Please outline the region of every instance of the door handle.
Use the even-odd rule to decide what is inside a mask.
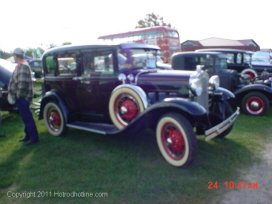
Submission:
[[[85,79],[82,77],[74,77],[71,79],[79,81]]]

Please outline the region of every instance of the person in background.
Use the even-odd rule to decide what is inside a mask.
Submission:
[[[20,48],[16,48],[13,53],[14,60],[17,65],[15,69],[9,82],[8,90],[10,95],[16,100],[16,104],[20,113],[20,114],[25,126],[24,133],[25,131],[25,136],[18,141],[25,142],[26,146],[35,144],[39,142],[38,132],[30,107],[33,97],[33,85],[31,73],[31,70],[27,61],[24,60],[24,51]]]

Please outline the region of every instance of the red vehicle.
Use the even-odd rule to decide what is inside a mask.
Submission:
[[[156,27],[152,27],[140,29],[135,30],[122,33],[121,33],[106,35],[98,37],[98,39],[103,40],[109,42],[109,41],[113,41],[117,43],[130,42],[141,43],[151,45],[157,45],[160,49],[162,53],[161,52],[161,56],[163,59],[164,63],[170,63],[170,58],[173,53],[182,51],[181,50],[180,45],[179,34],[177,30],[173,28],[167,27],[160,26]]]

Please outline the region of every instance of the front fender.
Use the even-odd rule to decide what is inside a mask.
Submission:
[[[216,96],[218,98],[219,96],[219,98],[224,100],[225,101],[230,99],[235,98],[235,95],[230,91],[224,88],[220,87],[216,90],[211,92],[212,97],[213,96]]]
[[[46,104],[50,101],[54,101],[58,103],[63,113],[65,121],[67,122],[68,120],[68,113],[69,111],[66,104],[60,95],[55,91],[48,91],[50,92],[46,92],[42,99],[40,109],[39,116],[39,120],[43,119],[43,111]]]
[[[163,115],[167,113],[172,112],[178,113],[184,116],[191,123],[193,127],[202,127],[202,129],[208,129],[211,127],[209,118],[207,113],[205,109],[200,104],[180,98],[166,98],[162,101],[154,104],[150,106],[136,118],[123,129],[118,131],[118,133],[124,132],[129,133],[134,133],[145,128],[156,128],[158,122]]]
[[[156,103],[148,108],[147,111],[152,111],[153,109],[168,108],[175,108],[179,110],[187,113],[191,115],[201,115],[206,114],[206,112],[205,108],[196,102],[191,101],[181,98],[165,98],[163,101]]]
[[[166,98],[162,101],[154,104],[149,107],[142,113],[146,115],[147,119],[148,117],[149,126],[154,127],[158,122],[162,115],[163,115],[170,112],[175,112],[180,114],[187,118],[194,127],[200,125],[203,127],[210,127],[210,120],[209,120],[207,112],[204,107],[199,104],[195,102],[180,98]]]

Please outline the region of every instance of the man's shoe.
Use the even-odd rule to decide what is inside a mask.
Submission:
[[[30,140],[24,144],[27,146],[29,146],[35,144],[39,142],[39,140],[36,140],[32,141],[34,140]]]
[[[24,142],[29,141],[29,137],[25,137],[27,136],[24,137],[19,139],[20,142]]]

